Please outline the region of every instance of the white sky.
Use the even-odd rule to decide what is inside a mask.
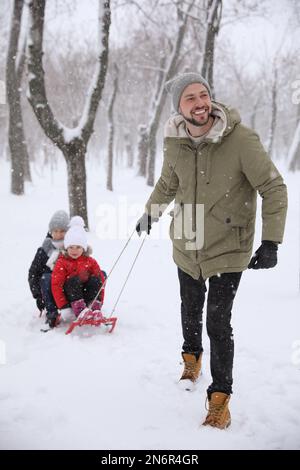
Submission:
[[[299,49],[299,39],[297,43],[297,31],[291,25],[291,13],[289,8],[283,8],[285,0],[274,0],[268,18],[262,18],[256,17],[237,23],[239,24],[224,26],[221,30],[219,40],[223,38],[230,38],[236,54],[244,61],[251,58],[251,66],[249,63],[249,69],[250,73],[253,68],[253,64],[257,63],[257,65],[267,62],[266,65],[271,65],[271,62],[279,51],[281,53],[288,50]],[[288,5],[289,0],[285,1]],[[298,37],[299,35],[299,27],[298,29]]]
[[[291,16],[291,0],[270,0],[269,16],[267,19],[256,17],[222,27],[219,36],[218,41],[226,39],[231,41],[234,53],[244,61],[249,61],[249,73],[255,71],[255,63],[259,67],[266,61],[272,60],[281,43],[283,49],[289,50],[300,47],[298,38],[300,29],[298,24],[298,31],[290,25],[291,21],[296,22]],[[88,47],[94,42],[96,50],[97,40],[98,16],[98,0],[47,0],[45,39],[49,38],[51,44],[60,44],[62,49],[69,47],[73,48]],[[133,30],[137,27],[139,20],[136,8],[123,7],[113,12],[110,38],[111,42],[118,45],[127,40]],[[4,15],[8,17],[6,24],[10,24],[10,8],[7,7],[11,0],[0,0],[3,7],[0,11],[0,16]],[[238,2],[236,0],[224,0],[224,15],[229,4]],[[145,0],[140,0],[143,4]]]
[[[262,62],[272,59],[280,46],[285,49],[291,49],[298,46],[296,39],[296,31],[288,24],[291,20],[291,10],[289,6],[290,0],[271,0],[270,5],[270,13],[268,18],[262,18],[256,17],[230,24],[221,28],[218,40],[228,39],[232,42],[234,53],[244,59],[248,57],[251,58],[251,66],[253,69],[253,63]],[[55,2],[47,0],[46,31],[51,34],[52,40],[66,41],[73,46],[84,41],[97,44],[98,0],[67,0]],[[110,36],[112,43],[121,44],[128,39],[132,31],[138,24],[138,17],[136,8],[123,7],[114,12]],[[224,0],[224,13],[226,13],[226,6],[234,0]]]

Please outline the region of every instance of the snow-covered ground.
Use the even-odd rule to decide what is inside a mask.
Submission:
[[[146,241],[117,309],[118,323],[113,335],[94,329],[65,337],[63,327],[43,335],[40,330],[44,323],[38,317],[27,283],[28,268],[37,248],[44,238],[50,216],[56,209],[67,209],[66,179],[64,162],[51,175],[45,170],[43,175],[33,174],[34,184],[27,185],[26,196],[18,197],[9,194],[9,168],[7,163],[0,161],[1,264],[0,293],[0,449],[300,449],[300,312],[299,275],[299,175],[286,175],[289,191],[289,209],[285,241],[279,250],[279,266],[269,271],[247,271],[244,275],[236,298],[233,319],[235,338],[234,393],[231,400],[232,426],[226,431],[205,428],[200,425],[205,416],[205,391],[210,381],[208,341],[204,330],[204,372],[196,390],[192,393],[180,391],[177,384],[181,371],[180,358],[181,344],[179,291],[176,269],[171,258],[171,245],[165,236],[161,241],[157,234],[167,232],[168,216]],[[109,270],[124,244],[124,240],[101,240],[96,234],[100,229],[100,203],[116,208],[128,204],[128,234],[132,231],[139,208],[131,206],[139,202],[141,210],[150,190],[128,170],[116,171],[115,193],[105,191],[105,176],[102,169],[90,162],[88,178],[89,213],[91,232],[89,236],[96,257],[104,269]],[[140,243],[136,237],[129,246],[112,276],[106,291],[105,312],[110,312]],[[258,222],[257,247],[260,239]]]

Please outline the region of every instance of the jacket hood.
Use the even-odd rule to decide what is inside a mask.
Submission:
[[[237,110],[220,103],[213,101],[212,104],[212,115],[218,118],[217,124],[213,126],[207,135],[203,138],[203,142],[217,143],[225,136],[231,133],[237,124],[241,122],[240,116]],[[191,139],[188,133],[187,134],[186,122],[184,118],[181,114],[175,114],[170,117],[165,126],[164,133],[164,137],[185,138]]]

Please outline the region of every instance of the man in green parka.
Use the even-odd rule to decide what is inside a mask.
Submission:
[[[281,176],[264,149],[256,132],[242,125],[238,111],[212,100],[210,88],[206,80],[198,73],[184,73],[167,82],[166,87],[172,97],[175,112],[166,123],[164,141],[164,159],[161,175],[146,205],[145,212],[137,224],[137,233],[150,232],[152,222],[158,218],[171,201],[175,199],[170,232],[173,245],[173,257],[177,266],[180,286],[182,331],[184,340],[182,351],[184,369],[180,382],[188,391],[195,384],[201,371],[202,347],[202,314],[206,290],[206,279],[209,284],[207,303],[207,331],[210,341],[210,359],[212,382],[207,391],[209,410],[204,424],[223,429],[230,425],[231,419],[228,405],[232,389],[232,375],[234,348],[231,320],[232,305],[243,270],[273,268],[277,263],[277,249],[283,238],[287,207],[287,190]],[[262,243],[250,261],[253,245],[255,226],[257,191],[262,198]]]

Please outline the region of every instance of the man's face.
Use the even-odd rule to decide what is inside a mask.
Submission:
[[[197,127],[201,127],[206,125],[208,123],[212,108],[211,100],[208,91],[204,85],[199,83],[194,83],[187,86],[184,90],[181,96],[179,104],[179,111],[185,119],[187,121]]]

